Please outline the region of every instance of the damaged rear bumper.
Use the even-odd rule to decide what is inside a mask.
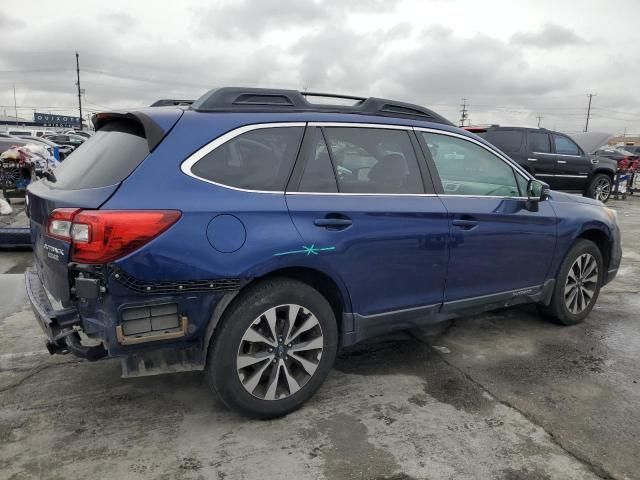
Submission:
[[[46,336],[46,347],[50,354],[62,354],[71,353],[80,358],[95,361],[107,356],[107,352],[102,344],[91,346],[83,346],[77,327],[81,327],[81,321],[76,309],[72,307],[60,309],[53,308],[41,280],[34,268],[30,268],[25,273],[25,284],[28,298],[37,321]]]

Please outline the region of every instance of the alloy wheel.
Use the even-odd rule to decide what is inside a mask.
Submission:
[[[595,199],[605,202],[609,198],[611,191],[611,184],[609,180],[605,178],[601,178],[596,181],[595,187]]]
[[[597,289],[598,275],[598,267],[597,262],[593,255],[586,253],[579,256],[574,262],[569,270],[566,281],[564,291],[566,308],[573,314],[578,314],[587,309],[593,299]]]
[[[278,400],[286,398],[294,394],[302,388],[314,374],[322,357],[324,342],[321,325],[315,315],[304,307],[294,304],[286,304],[271,308],[260,315],[249,325],[240,342],[236,362],[238,376],[245,390],[255,397],[265,400]]]

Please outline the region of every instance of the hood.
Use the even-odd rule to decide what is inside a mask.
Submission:
[[[550,198],[555,202],[570,203],[578,203],[592,205],[602,207],[606,206],[598,200],[597,200],[579,195],[566,193],[552,190],[550,194]]]
[[[597,132],[585,132],[581,133],[577,133],[568,135],[586,152],[589,153],[593,153],[600,147],[607,144],[607,143],[614,135],[609,133]]]

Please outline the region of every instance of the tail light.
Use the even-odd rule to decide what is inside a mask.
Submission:
[[[139,211],[56,209],[51,214],[48,224],[48,234],[54,237],[67,240],[72,242],[70,259],[75,262],[86,263],[106,263],[122,257],[134,251],[158,236],[176,222],[181,217],[181,212],[172,210],[139,210]]]

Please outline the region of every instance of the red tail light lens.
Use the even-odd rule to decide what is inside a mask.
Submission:
[[[63,212],[64,216],[59,219],[70,224],[54,224],[60,230],[61,234],[66,233],[66,237],[61,235],[56,237],[72,241],[71,254],[71,261],[82,263],[107,263],[127,255],[150,241],[166,230],[180,218],[182,212],[169,210],[121,211],[95,210],[73,210],[73,212]],[[49,235],[52,231],[52,220],[58,220],[58,212],[71,209],[58,209],[53,212],[49,220]]]

